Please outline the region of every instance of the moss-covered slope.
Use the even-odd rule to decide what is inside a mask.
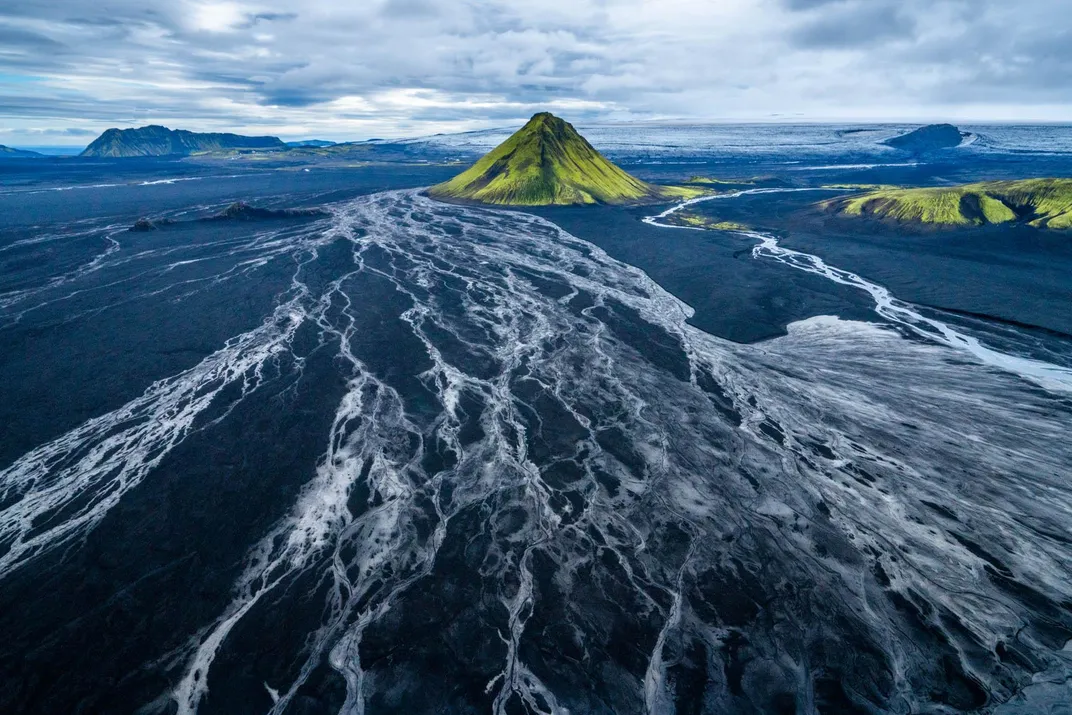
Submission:
[[[568,123],[548,113],[538,113],[518,131],[458,176],[429,190],[432,197],[502,205],[528,206],[586,204],[619,204],[672,199],[699,192],[679,187],[657,187],[633,177],[603,157]]]
[[[1072,229],[1072,179],[1030,179],[1028,180],[989,182],[949,187],[921,188],[884,188],[849,197],[836,198],[822,203],[824,209],[836,215],[854,217],[864,216],[908,223],[954,226],[965,226],[1019,222],[1042,228]]]

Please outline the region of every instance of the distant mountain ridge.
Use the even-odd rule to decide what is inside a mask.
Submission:
[[[35,158],[44,157],[45,155],[35,151],[16,149],[16,148],[0,145],[0,159],[5,158]]]
[[[112,128],[105,131],[80,154],[84,157],[107,157],[111,158],[169,156],[186,156],[201,152],[233,150],[284,150],[288,147],[280,138],[269,136],[253,137],[227,133],[197,133],[185,130],[174,130],[158,125],[151,125],[139,128],[125,129]]]
[[[458,176],[429,189],[429,195],[438,198],[499,205],[533,206],[550,205],[639,203],[681,196],[684,189],[651,185],[634,177],[606,159],[568,123],[548,112],[535,114],[528,123]]]

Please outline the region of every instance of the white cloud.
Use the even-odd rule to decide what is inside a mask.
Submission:
[[[232,2],[198,2],[194,3],[188,3],[190,24],[191,28],[197,31],[213,32],[217,33],[234,32],[246,21],[249,11],[245,6]]]

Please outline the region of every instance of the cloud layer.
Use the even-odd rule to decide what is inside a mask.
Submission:
[[[579,121],[673,118],[704,120],[881,119],[1072,120],[1072,29],[1065,0],[679,0],[462,0],[448,4],[434,0],[248,0],[6,0],[0,7],[0,144],[65,144],[108,127],[159,123],[183,128],[340,139],[412,135],[509,124],[545,107]]]

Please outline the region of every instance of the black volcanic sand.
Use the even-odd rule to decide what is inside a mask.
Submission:
[[[154,381],[184,371],[220,347],[229,337],[253,328],[269,313],[279,292],[286,286],[295,267],[292,260],[284,258],[268,263],[255,277],[237,278],[218,292],[188,290],[231,265],[226,249],[251,238],[263,226],[255,223],[189,222],[165,226],[149,233],[119,231],[114,238],[128,251],[152,251],[176,244],[209,245],[192,253],[198,262],[184,266],[182,275],[189,283],[186,290],[171,288],[175,275],[135,262],[90,284],[87,290],[27,314],[20,324],[4,332],[4,350],[0,351],[0,369],[8,380],[0,406],[0,421],[7,426],[0,436],[0,464],[5,465],[43,440],[50,439],[99,414],[112,410],[141,394]],[[128,288],[108,299],[108,310],[100,311],[100,294],[113,282],[126,281]],[[291,222],[293,229],[308,223],[309,219]],[[88,244],[99,243],[99,235],[86,238]],[[208,246],[226,241],[228,247]]]
[[[1053,405],[1007,376],[978,372],[982,385],[880,331],[812,353],[716,345],[736,373],[709,371],[693,386],[680,336],[614,299],[597,308],[589,292],[571,293],[550,246],[590,272],[596,263],[545,225],[524,226],[469,209],[429,207],[416,198],[384,199],[346,226],[355,235],[376,220],[399,253],[371,249],[338,294],[328,286],[354,269],[353,245],[342,235],[297,252],[302,234],[331,235],[311,218],[200,222],[235,200],[262,207],[308,206],[384,189],[431,184],[456,172],[452,167],[396,167],[219,177],[169,184],[0,195],[0,247],[56,231],[64,240],[21,245],[0,254],[0,294],[28,288],[78,270],[116,241],[104,272],[87,272],[28,302],[36,308],[0,328],[0,470],[25,453],[140,396],[153,382],[195,367],[234,337],[263,325],[299,270],[306,319],[285,348],[242,374],[264,384],[243,396],[241,379],[218,392],[184,439],[90,531],[0,581],[0,711],[26,713],[166,712],[189,650],[232,602],[250,549],[284,519],[323,464],[346,458],[331,427],[340,401],[356,392],[343,352],[354,355],[397,398],[414,427],[399,427],[387,412],[354,418],[350,430],[382,419],[378,457],[406,465],[406,490],[369,479],[373,459],[350,471],[347,507],[356,519],[396,504],[409,525],[375,576],[392,588],[408,572],[443,508],[452,512],[431,570],[364,633],[359,657],[371,676],[367,713],[489,712],[494,693],[487,686],[502,668],[517,572],[513,567],[532,545],[529,623],[517,645],[522,659],[577,712],[642,712],[645,674],[676,589],[688,607],[666,641],[666,688],[679,712],[799,712],[807,701],[823,713],[870,712],[890,703],[894,663],[886,638],[914,645],[913,689],[943,713],[981,707],[989,696],[959,660],[966,652],[1007,696],[1048,663],[1032,660],[1060,649],[1072,630],[1067,599],[1033,581],[1039,554],[1021,546],[1068,546],[1053,516],[1066,496],[1055,469],[1031,474],[1056,495],[1022,526],[1006,520],[1027,510],[1016,489],[1032,464],[1050,465]],[[563,208],[534,211],[636,267],[695,308],[694,326],[742,343],[786,333],[786,324],[822,313],[873,321],[869,296],[781,264],[750,257],[754,240],[730,233],[664,229],[640,222],[656,209]],[[892,287],[923,270],[935,304],[988,313],[982,275],[996,276],[1008,319],[1057,328],[1064,302],[1029,299],[1028,272],[1050,260],[1067,275],[1068,254],[1055,249],[1024,265],[1017,243],[957,244],[964,255],[942,253],[937,236],[903,236],[899,252],[885,243],[897,237],[807,234],[800,210],[812,197],[771,195],[695,209],[788,232],[786,242]],[[309,636],[324,618],[334,567],[329,549],[257,604],[227,636],[212,667],[202,713],[268,712],[269,688],[294,680]],[[503,401],[491,389],[463,391],[459,440],[467,450],[489,438],[476,418],[494,408],[519,414],[505,425],[552,488],[546,505],[532,506],[530,474],[509,471],[515,453],[496,454],[486,490],[465,471],[430,498],[429,486],[459,458],[433,432],[447,398],[425,346],[403,317],[417,300],[450,331],[426,320],[424,340],[467,371],[511,385]],[[869,534],[935,526],[911,547],[977,590],[978,603],[1010,602],[1021,623],[990,650],[934,597],[934,580],[916,577],[910,550],[867,551],[841,529],[848,519]],[[994,435],[1034,458],[976,470],[975,455],[1006,455],[984,441],[962,448],[941,421],[962,418],[975,389],[987,397]],[[321,660],[286,712],[337,713],[346,694],[342,676]],[[474,317],[487,304],[509,314],[532,346],[532,357],[514,370],[500,364],[498,334],[484,333]],[[901,393],[905,375],[881,361],[892,347],[906,364],[930,366],[937,378],[917,395]],[[813,411],[794,391],[832,362],[839,376],[821,383],[830,401]],[[857,390],[879,395],[900,417],[875,429],[858,407]],[[349,578],[359,582],[361,557],[381,545],[370,537],[340,551]],[[835,573],[868,589],[868,612],[899,628],[880,628],[846,605],[859,603]],[[648,301],[647,287],[626,272],[604,266],[598,280],[618,280],[625,295]],[[601,334],[612,360],[560,336]],[[914,522],[881,521],[880,506],[896,497]],[[479,260],[484,244],[503,252],[513,275]],[[622,380],[642,398],[643,410],[620,412]],[[144,234],[126,230],[141,216],[176,220]],[[585,528],[554,530],[550,548],[544,513]],[[882,454],[899,454],[923,473],[900,473]],[[878,341],[855,365],[838,351]],[[562,394],[579,404],[588,428],[565,410]],[[420,281],[414,258],[430,260],[432,283]],[[799,683],[785,656],[813,668]],[[915,240],[924,246],[920,266],[904,258]],[[549,317],[547,334],[534,333],[533,315]],[[620,523],[648,534],[641,549]],[[674,460],[669,479],[657,471],[663,458]],[[666,432],[669,447],[656,446],[654,426]],[[743,418],[758,426],[753,437],[742,437]],[[694,568],[678,572],[695,543]],[[1022,431],[999,435],[1003,418]],[[967,566],[988,570],[977,584]],[[526,711],[515,696],[505,712]],[[326,303],[321,324],[308,317]]]
[[[205,217],[217,213],[236,201],[269,208],[293,208],[313,206],[379,191],[425,186],[446,180],[459,172],[457,166],[395,164],[354,167],[332,165],[303,168],[267,165],[205,166],[169,159],[131,159],[93,160],[48,159],[42,160],[11,160],[0,162],[0,247],[34,227],[32,233],[41,233],[41,227],[78,219],[113,217],[127,227],[140,217],[165,215],[177,211],[201,210]]]
[[[750,253],[757,241],[731,232],[673,229],[647,225],[640,218],[660,211],[662,207],[633,208],[595,207],[563,207],[532,210],[570,233],[596,245],[615,258],[643,269],[651,278],[697,311],[689,322],[706,332],[738,342],[752,342],[785,334],[787,324],[814,316],[832,314],[849,319],[876,320],[871,299],[859,291],[775,262],[755,260]]]
[[[331,363],[331,355],[321,352],[309,356],[301,384],[283,381],[244,401],[228,420],[195,434],[167,457],[148,480],[124,499],[74,553],[49,555],[38,567],[15,574],[0,590],[0,629],[5,634],[0,663],[6,685],[0,701],[7,712],[130,712],[131,704],[151,701],[171,685],[156,672],[141,670],[145,662],[182,645],[226,606],[251,540],[260,537],[287,512],[324,451],[323,437],[330,425],[331,411],[324,408],[341,398],[345,387]],[[274,643],[302,632],[279,622],[259,645],[271,652]]]
[[[6,581],[0,591],[0,668],[5,684],[0,704],[1,712],[130,712],[131,703],[146,703],[173,684],[141,666],[186,642],[226,606],[250,545],[287,513],[322,456],[334,409],[347,389],[336,363],[337,343],[321,342],[311,325],[296,335],[292,350],[266,366],[264,386],[246,398],[228,389],[194,425],[196,431],[165,457],[150,478],[133,491],[70,553],[58,551]],[[315,217],[254,221],[181,221],[144,234],[120,230],[112,235],[131,255],[181,246],[185,265],[164,271],[160,258],[113,267],[106,279],[81,278],[83,291],[27,314],[20,323],[4,328],[0,364],[4,379],[0,411],[0,469],[34,447],[139,396],[153,381],[181,373],[221,347],[229,338],[260,325],[297,270],[292,251],[284,251],[253,272],[205,287],[202,278],[225,274],[242,253],[232,253],[266,230],[278,231],[285,242],[288,234],[309,229]],[[388,281],[368,275],[352,289],[366,301],[350,349],[386,375],[405,372],[400,381],[418,398],[423,389],[411,376],[427,367],[389,358],[401,344],[407,355],[419,356],[419,346],[407,345],[396,316],[409,306]],[[305,632],[316,625],[291,610],[281,615],[272,633],[254,633],[262,661],[300,649]],[[353,264],[349,248],[331,244],[301,270],[304,282],[314,289]],[[26,273],[51,268],[26,262],[9,268],[3,277],[31,282]],[[76,241],[56,251],[75,264],[88,249]],[[229,712],[249,712],[248,693]],[[271,707],[266,690],[256,709]],[[83,241],[100,246],[99,234]],[[226,703],[226,687],[221,682],[219,697]],[[363,193],[356,181],[347,192]]]
[[[129,703],[148,701],[169,685],[139,670],[147,660],[183,643],[226,605],[251,541],[283,516],[324,452],[324,437],[345,386],[328,353],[305,333],[295,347],[305,361],[300,379],[281,378],[241,402],[227,420],[201,428],[162,462],[151,479],[122,502],[73,554],[54,554],[4,584],[0,597],[0,668],[6,684],[0,706],[5,712],[128,712]],[[236,199],[260,206],[305,206],[372,192],[423,185],[449,177],[455,169],[442,167],[394,167],[261,173],[237,178],[211,177],[161,184],[64,190],[0,194],[0,246],[44,233],[35,221],[58,225],[85,217],[102,218],[88,234],[53,245],[31,244],[4,252],[0,261],[0,292],[24,288],[83,265],[113,238],[125,254],[183,247],[181,258],[197,261],[165,273],[158,262],[115,267],[104,279],[80,278],[81,292],[33,312],[3,331],[0,370],[4,376],[0,412],[0,469],[30,449],[141,395],[153,382],[192,367],[232,337],[261,323],[295,272],[294,257],[285,253],[255,272],[216,285],[209,291],[183,291],[179,275],[193,287],[235,262],[228,253],[267,228],[285,233],[308,227],[315,218],[244,222],[184,220],[211,215]],[[392,285],[371,281],[360,290],[370,303],[357,352],[385,356],[388,342],[382,310],[400,312]],[[122,169],[78,178],[122,183],[189,177],[189,168],[174,162],[122,162]],[[179,221],[144,234],[125,230],[143,215],[176,217]],[[350,253],[325,251],[319,266],[327,275],[338,272]],[[281,641],[310,624],[273,631],[272,641]],[[129,673],[123,680],[101,681],[101,660],[109,673]],[[315,286],[317,264],[306,271]],[[285,653],[301,645],[288,642]]]
[[[453,167],[371,167],[306,171],[269,171],[239,176],[209,176],[142,187],[138,182],[189,178],[172,173],[185,165],[172,161],[111,160],[97,171],[137,173],[136,181],[124,174],[100,173],[88,177],[94,183],[119,183],[123,186],[67,189],[8,189],[0,194],[0,248],[47,233],[48,227],[93,217],[80,232],[57,241],[14,246],[0,253],[0,293],[42,285],[50,276],[74,274],[114,239],[123,251],[151,251],[173,246],[201,246],[182,258],[198,260],[181,267],[191,290],[171,287],[175,276],[133,261],[98,279],[92,274],[82,278],[80,292],[40,308],[3,333],[0,370],[6,376],[0,410],[0,469],[33,447],[100,413],[114,409],[143,392],[153,382],[194,365],[231,336],[254,327],[268,311],[278,293],[288,284],[295,265],[288,257],[268,263],[256,276],[231,280],[222,291],[195,291],[196,284],[231,264],[230,251],[264,230],[295,231],[316,217],[247,222],[190,220],[214,217],[235,201],[246,201],[258,207],[299,207],[317,205],[378,191],[424,185],[453,175]],[[151,232],[128,231],[141,216],[177,221]],[[97,314],[114,281],[124,281],[106,302],[109,310]],[[36,171],[48,177],[50,165]],[[78,231],[74,222],[63,233]]]

